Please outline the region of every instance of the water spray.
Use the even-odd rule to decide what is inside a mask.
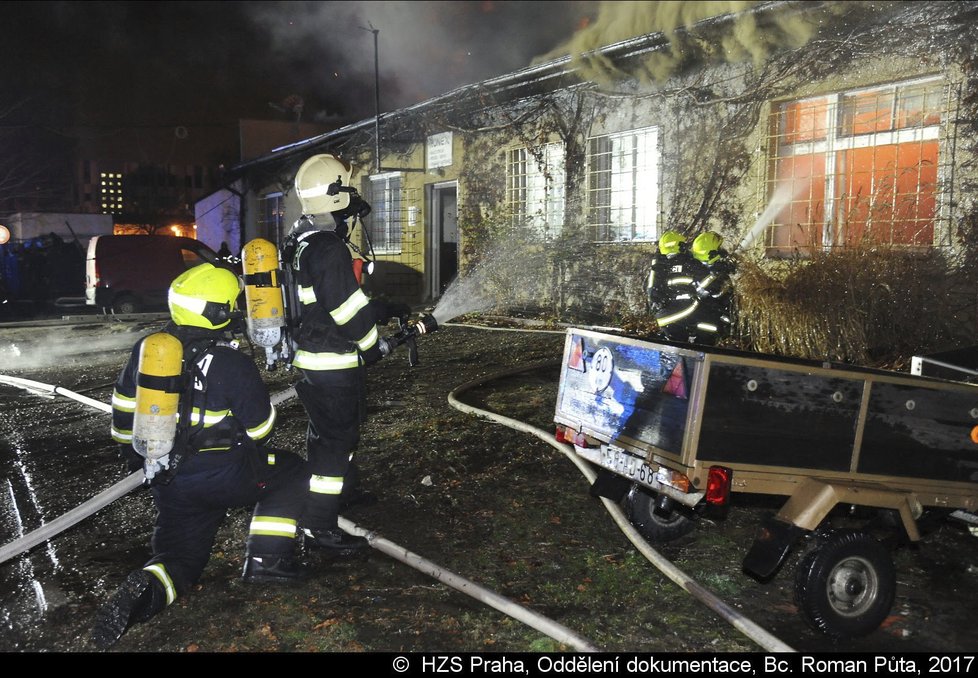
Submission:
[[[733,250],[735,252],[751,246],[771,224],[778,213],[794,200],[795,196],[801,189],[796,190],[792,183],[784,183],[777,188],[772,195],[770,201],[757,219],[755,223],[740,242]]]

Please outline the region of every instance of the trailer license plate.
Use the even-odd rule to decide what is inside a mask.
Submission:
[[[619,475],[650,487],[658,486],[659,482],[656,476],[657,471],[649,466],[640,458],[628,453],[621,449],[602,444],[600,448],[576,448],[579,455],[600,466]]]

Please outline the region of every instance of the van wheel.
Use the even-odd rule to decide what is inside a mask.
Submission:
[[[660,495],[636,485],[632,487],[625,499],[626,513],[630,521],[645,538],[652,542],[664,542],[676,539],[689,533],[694,527],[693,521],[678,510],[660,507]]]
[[[116,299],[113,303],[112,308],[115,313],[124,315],[138,313],[140,309],[140,305],[134,297],[127,295]]]
[[[796,573],[795,598],[800,611],[810,626],[833,638],[842,639],[867,635],[878,628],[889,613],[895,596],[895,573],[891,557],[885,547],[868,533],[851,530],[839,530],[831,534],[802,560]]]

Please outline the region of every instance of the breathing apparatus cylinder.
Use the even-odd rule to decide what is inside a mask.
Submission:
[[[283,293],[279,277],[278,249],[270,241],[257,237],[244,246],[242,253],[247,315],[247,325],[249,337],[254,343],[265,348],[269,364],[274,364],[274,355],[273,348],[281,342],[286,322]]]
[[[147,464],[147,477],[151,477],[150,470],[158,465],[165,468],[168,464],[166,459],[173,447],[176,437],[179,401],[183,389],[181,381],[183,357],[183,345],[177,338],[169,334],[160,332],[149,335],[142,343],[139,353],[136,398],[133,427],[133,448],[151,464]]]

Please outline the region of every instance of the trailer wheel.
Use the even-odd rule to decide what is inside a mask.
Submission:
[[[634,485],[625,498],[626,512],[630,521],[646,539],[652,542],[663,542],[676,539],[692,531],[694,524],[688,517],[677,510],[664,510],[657,507],[660,497],[656,494]]]
[[[895,573],[891,557],[883,545],[867,533],[851,530],[839,530],[831,534],[802,560],[796,573],[795,592],[796,602],[803,616],[812,627],[833,638],[841,639],[866,635],[877,629],[889,613],[895,596]]]

